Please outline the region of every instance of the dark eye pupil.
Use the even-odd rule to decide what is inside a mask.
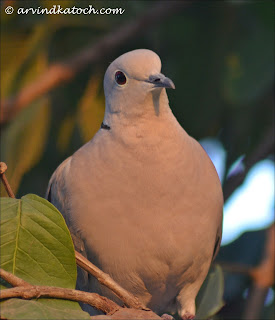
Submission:
[[[115,74],[115,78],[116,82],[120,85],[124,85],[126,82],[126,78],[123,72],[119,71],[118,70]]]

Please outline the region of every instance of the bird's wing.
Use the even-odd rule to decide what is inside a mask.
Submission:
[[[84,243],[80,236],[78,232],[74,229],[69,216],[70,208],[69,208],[67,184],[66,178],[70,173],[70,168],[71,156],[64,161],[60,165],[53,174],[49,182],[48,187],[45,198],[55,206],[62,214],[65,220],[71,234],[75,249],[77,251],[87,258],[87,255]],[[88,273],[82,269],[78,267],[78,277],[77,282],[79,289],[83,290],[88,289]]]
[[[47,191],[46,192],[45,198],[59,209],[59,210],[63,215],[66,221],[66,199],[67,195],[66,190],[66,174],[69,170],[70,163],[71,159],[71,157],[69,157],[59,165],[59,166],[53,174],[49,182]]]

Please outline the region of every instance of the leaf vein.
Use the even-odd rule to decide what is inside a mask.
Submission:
[[[59,258],[55,256],[49,248],[36,237],[30,232],[31,231],[27,229],[22,226],[22,230],[23,229],[28,233],[37,241],[42,244],[42,245],[50,254],[55,260],[57,260],[64,270],[70,277],[70,278],[74,279],[74,277],[68,273],[68,272],[65,268],[62,262]],[[26,252],[22,250],[22,249],[20,250],[24,252]]]
[[[16,232],[16,236],[15,245],[14,255],[13,266],[12,272],[14,275],[15,270],[15,266],[16,256],[18,248],[19,233],[21,221],[21,200],[19,200],[18,211],[17,209],[18,215],[18,224]]]

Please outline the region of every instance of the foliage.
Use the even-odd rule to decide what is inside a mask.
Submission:
[[[222,270],[220,266],[216,265],[214,269],[210,271],[203,285],[197,298],[198,308],[196,314],[196,319],[207,319],[211,317],[217,313],[221,309],[224,304],[223,298],[224,286],[223,274]]]
[[[19,200],[10,198],[1,198],[1,268],[13,274],[34,285],[39,285],[54,286],[74,289],[76,282],[76,267],[73,243],[69,231],[61,214],[53,205],[46,200],[35,195],[28,195],[23,197]],[[82,311],[78,303],[59,299],[44,299],[32,300],[10,299],[1,302],[1,315],[9,319],[39,319],[42,314],[44,319],[89,319],[88,315]]]
[[[29,170],[38,162],[44,149],[49,128],[50,111],[47,99],[42,98],[33,104],[23,112],[19,114],[17,118],[12,123],[8,125],[6,129],[3,133],[2,142],[2,151],[1,158],[13,169],[6,172],[13,190],[17,190],[23,176]]]

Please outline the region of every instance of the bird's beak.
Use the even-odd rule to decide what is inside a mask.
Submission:
[[[170,78],[164,76],[163,74],[159,73],[160,74],[153,75],[152,74],[146,82],[152,83],[156,89],[158,87],[163,88],[170,88],[175,89],[175,86],[173,82]]]

